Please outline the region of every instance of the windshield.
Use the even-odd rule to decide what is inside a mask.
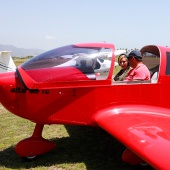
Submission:
[[[21,67],[25,70],[35,69],[42,68],[56,67],[69,66],[78,66],[82,63],[79,61],[83,60],[86,60],[86,64],[91,65],[89,66],[95,67],[95,61],[96,55],[93,55],[97,53],[102,49],[100,48],[94,48],[78,47],[74,45],[69,45],[67,46],[66,46],[54,49],[34,57],[21,65]]]
[[[110,70],[112,55],[112,49],[110,48],[105,48],[101,46],[99,47],[91,47],[83,46],[70,45],[62,47],[51,50],[39,55],[32,58],[21,65],[21,67],[29,77],[30,77],[36,82],[55,82],[60,81],[64,82],[69,81],[102,80],[103,80],[107,79],[109,70]]]

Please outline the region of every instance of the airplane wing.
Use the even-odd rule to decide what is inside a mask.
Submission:
[[[123,53],[126,53],[126,50],[117,50],[114,52],[115,56],[119,55]]]
[[[11,52],[9,51],[0,51],[0,73],[3,72],[15,71],[16,67],[13,61],[11,56]]]
[[[97,124],[117,139],[122,143],[129,149],[152,166],[157,169],[169,169],[170,165],[170,122],[169,109],[162,108],[150,106],[135,106],[123,105],[125,106],[111,107],[106,109],[98,112],[95,117]]]

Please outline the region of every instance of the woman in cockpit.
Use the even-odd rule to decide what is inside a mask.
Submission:
[[[128,73],[131,69],[130,65],[129,64],[128,60],[126,56],[126,54],[121,54],[118,58],[118,62],[121,68],[121,70],[115,75],[114,80],[117,81],[123,81],[125,77],[126,77]]]

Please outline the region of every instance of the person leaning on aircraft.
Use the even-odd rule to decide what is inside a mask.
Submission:
[[[121,70],[115,75],[114,80],[117,81],[123,81],[124,79],[127,75],[131,69],[130,64],[129,66],[128,57],[127,59],[126,54],[120,54],[118,58],[118,63],[120,67],[121,65]]]
[[[123,80],[126,81],[142,80],[150,80],[150,72],[146,66],[146,65],[142,63],[142,56],[140,51],[136,50],[129,52],[129,55],[126,56],[129,62],[131,68],[132,66],[132,68],[129,72],[125,79]]]

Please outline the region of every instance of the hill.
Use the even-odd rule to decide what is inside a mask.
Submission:
[[[40,54],[44,52],[44,50],[38,49],[29,49],[19,48],[12,45],[6,45],[0,44],[0,51],[9,51],[13,52],[11,54],[12,57],[19,57],[34,56]]]

